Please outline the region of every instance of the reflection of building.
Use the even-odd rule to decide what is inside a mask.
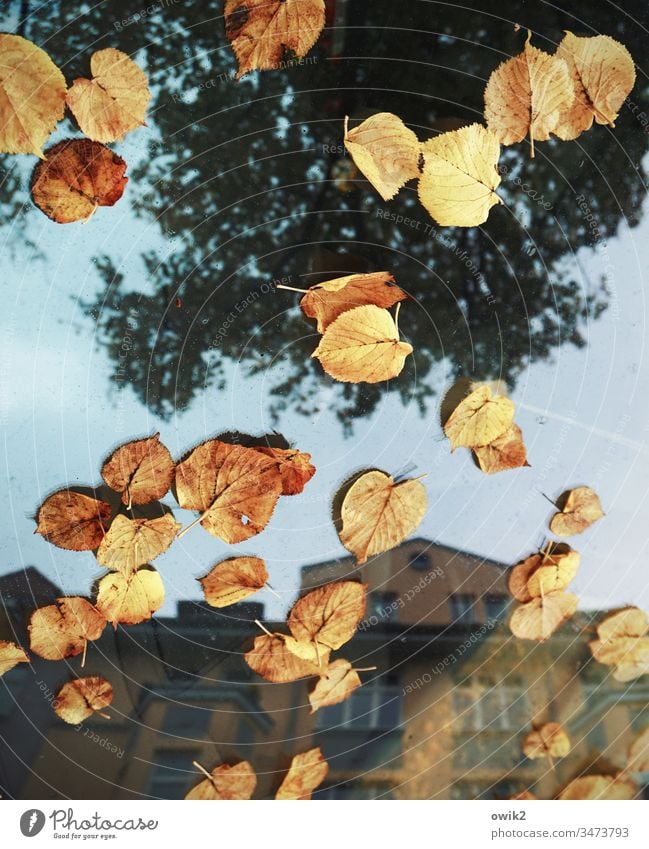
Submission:
[[[260,777],[256,798],[271,797],[292,754],[319,744],[330,764],[330,776],[317,797],[453,798],[500,797],[531,786],[542,797],[551,797],[565,781],[593,765],[602,771],[622,762],[630,738],[649,722],[649,692],[642,680],[628,687],[611,681],[607,669],[591,661],[581,622],[569,622],[544,646],[515,640],[504,625],[506,590],[501,565],[422,540],[414,540],[356,570],[351,559],[303,567],[303,589],[337,578],[360,579],[369,585],[369,608],[356,636],[336,654],[361,667],[377,666],[377,671],[363,673],[364,685],[345,702],[310,715],[307,697],[312,681],[280,685],[261,681],[241,658],[258,630],[253,620],[262,616],[262,606],[249,602],[217,612],[202,603],[181,602],[176,617],[156,619],[133,628],[109,629],[89,648],[85,674],[100,674],[112,682],[115,692],[110,721],[94,718],[78,728],[64,725],[52,711],[51,702],[62,683],[81,672],[79,658],[56,664],[36,658],[0,678],[0,793],[21,798],[84,798],[181,797],[198,778],[192,760],[207,766],[248,758]],[[0,592],[5,603],[0,636],[26,643],[25,622],[34,605],[52,602],[60,591],[34,569],[0,578]],[[573,741],[574,751],[551,771],[545,763],[527,761],[520,753],[521,738],[533,723],[551,719],[564,723]]]

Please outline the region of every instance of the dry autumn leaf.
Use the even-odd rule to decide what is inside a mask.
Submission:
[[[255,449],[276,460],[278,464],[282,483],[282,495],[295,495],[301,493],[308,482],[316,472],[316,468],[310,463],[311,455],[305,452],[301,452],[296,449],[284,449],[268,447],[263,447]]]
[[[76,679],[65,684],[58,693],[53,704],[56,714],[67,723],[74,725],[78,725],[95,713],[101,711],[112,703],[113,697],[113,689],[110,683],[102,677],[93,676]]]
[[[527,455],[521,429],[513,422],[510,427],[500,436],[485,446],[475,448],[474,453],[479,466],[485,473],[490,474],[521,467],[528,467]]]
[[[84,598],[76,597],[58,598],[56,604],[39,608],[32,613],[29,625],[30,647],[33,652],[48,660],[61,660],[85,653],[88,641],[98,640],[106,625],[106,619],[99,610]]]
[[[491,388],[485,383],[474,390],[457,406],[444,424],[444,433],[450,441],[452,451],[459,447],[479,448],[490,444],[507,432],[512,424],[515,410],[513,402],[504,395],[492,396]]]
[[[309,288],[299,303],[305,317],[317,319],[317,331],[322,334],[332,322],[343,313],[358,306],[371,305],[386,309],[407,298],[407,294],[398,286],[394,284],[394,277],[388,272],[375,272],[363,274],[354,274],[338,278],[315,285]]]
[[[540,554],[534,554],[514,566],[511,570],[508,577],[508,587],[509,591],[514,598],[520,602],[525,603],[529,602],[532,598],[528,588],[528,582],[533,573],[539,568],[544,557]]]
[[[555,130],[562,114],[574,102],[574,94],[568,66],[563,59],[543,52],[530,44],[531,35],[529,31],[525,46],[519,55],[502,63],[490,76],[485,91],[485,118],[488,126],[504,146],[522,141],[529,134],[532,158],[534,155],[534,141],[546,141]]]
[[[120,572],[106,575],[99,582],[96,605],[106,619],[115,626],[119,623],[134,625],[151,618],[152,614],[162,606],[165,597],[164,586],[159,574],[155,570],[143,568],[127,576]]]
[[[548,551],[543,553],[540,563],[528,578],[527,587],[530,596],[534,598],[545,595],[551,592],[566,589],[576,575],[580,565],[580,554],[566,546],[552,546]]]
[[[260,590],[267,583],[268,575],[263,559],[256,557],[237,557],[225,560],[215,565],[207,575],[199,580],[202,586],[208,604],[216,608],[226,607],[241,601]]]
[[[327,761],[323,758],[320,748],[317,747],[306,752],[293,757],[289,770],[276,794],[276,800],[311,800],[312,793],[325,779],[329,770]]]
[[[247,761],[242,761],[233,765],[221,765],[214,768],[210,774],[195,762],[196,765],[207,777],[188,792],[184,799],[189,800],[248,800],[252,797],[257,781],[256,775]]]
[[[359,169],[385,201],[391,200],[408,181],[419,176],[419,159],[421,148],[415,133],[407,127],[397,115],[384,112],[373,115],[351,130],[348,129],[348,117],[345,118],[344,133],[344,144]]]
[[[146,75],[138,65],[126,54],[114,48],[106,48],[93,53],[90,62],[92,79],[77,78],[68,91],[66,101],[82,132],[93,141],[110,143],[120,140],[128,132],[144,124],[147,107],[151,96]]]
[[[315,643],[330,649],[338,649],[353,636],[365,610],[366,600],[366,585],[353,581],[331,582],[302,596],[293,606],[287,620],[287,624],[294,638],[300,643]]]
[[[45,499],[38,512],[36,533],[40,534],[50,543],[64,549],[77,551],[94,550],[99,546],[105,534],[105,529],[110,521],[111,509],[109,504],[83,494],[69,490],[62,490]]]
[[[597,627],[598,640],[590,642],[590,646],[593,657],[600,663],[614,667],[613,676],[617,681],[628,682],[649,672],[649,621],[645,613],[637,607],[630,607],[606,617]]]
[[[567,756],[570,751],[571,745],[568,735],[560,724],[555,722],[549,722],[528,734],[523,741],[522,748],[524,755],[531,760],[548,757],[550,760]]]
[[[357,670],[353,669],[352,665],[348,660],[338,659],[329,664],[325,674],[321,676],[314,689],[309,695],[309,701],[311,705],[311,714],[324,707],[337,704],[347,699],[362,683]]]
[[[66,84],[63,74],[41,48],[18,35],[0,33],[0,152],[12,154],[20,153],[33,154],[42,158],[42,146],[59,121],[63,118],[65,108]]]
[[[556,52],[557,56],[565,61],[569,69],[574,95],[574,102],[561,113],[558,125],[553,132],[563,140],[572,140],[591,127],[594,121],[601,124],[613,126],[622,105],[635,84],[635,68],[632,58],[624,46],[608,36],[578,37],[567,31]]]
[[[574,489],[563,495],[559,501],[563,506],[561,512],[555,514],[550,523],[550,530],[558,536],[565,537],[581,533],[604,516],[598,495],[591,488],[585,486]]]
[[[517,638],[539,641],[543,641],[547,639],[566,621],[574,614],[577,608],[578,599],[575,595],[561,591],[554,591],[541,597],[537,597],[526,603],[519,606],[514,612],[510,620],[510,629]]]
[[[10,641],[0,640],[0,677],[20,663],[29,662],[29,658],[26,652],[21,647]]]
[[[518,800],[522,801],[533,800],[537,800],[538,797],[529,790],[524,790],[510,796],[508,800]]]
[[[500,146],[496,136],[481,125],[473,124],[453,131],[440,134],[422,144],[424,163],[418,187],[419,200],[438,225],[470,227],[480,225],[486,221],[492,206],[502,202],[495,190],[501,182],[497,169]]]
[[[364,305],[344,312],[328,326],[312,357],[317,358],[327,374],[340,381],[355,383],[363,382],[377,383],[399,376],[404,366],[406,357],[413,352],[412,346],[400,340],[397,325],[389,312],[374,305]]]
[[[325,24],[325,0],[226,0],[224,11],[225,31],[239,64],[237,80],[250,71],[275,69],[292,54],[299,58],[305,57],[317,40]]]
[[[126,163],[118,155],[100,143],[84,139],[73,139],[60,142],[47,150],[44,161],[38,163],[33,173],[31,191],[34,202],[43,213],[56,222],[63,224],[89,219],[99,206],[113,206],[120,198],[129,179],[125,177]]]
[[[343,545],[354,554],[359,565],[365,563],[370,556],[392,549],[399,544],[418,527],[426,512],[427,506],[426,490],[420,480],[414,479],[400,481],[395,483],[392,477],[380,471],[371,471],[364,474],[355,481],[345,495],[341,508],[342,527],[339,536]]]
[[[625,772],[645,772],[649,771],[649,726],[634,739],[629,749],[627,763],[625,767]]]
[[[321,675],[323,667],[328,663],[329,649],[320,649],[320,664],[316,661],[302,659],[288,649],[286,643],[286,639],[283,635],[263,634],[254,640],[253,648],[245,654],[245,660],[251,669],[268,681],[276,683],[288,683],[302,678]]]
[[[161,443],[157,432],[153,437],[129,442],[117,448],[103,466],[101,471],[102,477],[108,486],[122,495],[122,502],[130,509],[133,504],[144,504],[162,498],[170,488],[174,476],[175,464],[168,449]]]
[[[100,545],[96,554],[98,562],[107,568],[120,572],[127,577],[134,573],[138,567],[154,559],[168,549],[182,526],[176,522],[172,514],[167,514],[153,519],[132,519],[123,515],[116,516]]]
[[[575,779],[568,784],[558,797],[559,800],[630,800],[636,797],[637,787],[633,782],[627,779],[601,775],[591,775]]]
[[[277,459],[265,455],[257,449],[228,444],[214,439],[205,442],[192,451],[190,455],[176,467],[176,491],[179,505],[186,509],[201,511],[201,515],[198,520],[205,530],[231,544],[243,541],[261,532],[267,525],[283,488],[281,473]]]

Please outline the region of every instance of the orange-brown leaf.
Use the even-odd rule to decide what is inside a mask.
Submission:
[[[327,761],[323,758],[320,748],[317,747],[306,752],[293,757],[289,770],[276,794],[276,800],[311,800],[312,792],[326,779],[329,769]]]
[[[188,792],[184,799],[191,800],[250,800],[258,780],[250,764],[246,760],[233,765],[220,765],[213,769],[209,777],[202,781]]]
[[[514,566],[509,573],[508,582],[508,588],[513,597],[520,602],[525,603],[529,602],[532,598],[528,588],[528,581],[532,574],[538,569],[541,564],[543,559],[541,554],[534,554]]]
[[[29,662],[29,658],[26,652],[21,647],[10,641],[0,640],[0,677],[20,663]]]
[[[453,452],[458,447],[478,448],[490,444],[507,432],[512,424],[515,410],[513,402],[504,395],[492,396],[491,386],[483,384],[475,389],[458,404],[444,424],[444,433],[450,441]]]
[[[282,495],[293,495],[301,493],[308,482],[316,472],[316,468],[310,463],[311,455],[296,449],[284,449],[268,447],[260,447],[258,451],[278,461],[282,484]]]
[[[508,430],[487,445],[475,448],[474,452],[480,468],[487,474],[491,474],[516,468],[529,466],[526,449],[523,439],[521,429],[513,422]]]
[[[578,601],[577,596],[561,591],[555,591],[541,597],[534,598],[525,604],[520,605],[513,613],[510,622],[510,629],[517,638],[539,641],[543,641],[547,639],[566,621],[575,613]]]
[[[102,144],[85,139],[73,139],[60,142],[46,151],[44,161],[38,163],[33,173],[31,190],[34,203],[50,218],[60,224],[70,223],[90,218],[99,206],[112,206],[120,199],[128,180],[125,176],[126,164],[123,159]]]
[[[571,747],[569,737],[561,725],[555,722],[549,722],[528,734],[523,741],[522,748],[524,754],[528,759],[551,758],[561,758],[567,756]]]
[[[103,678],[94,676],[75,679],[65,684],[58,693],[53,704],[56,714],[67,723],[77,725],[99,711],[110,705],[113,699],[113,689],[110,683]]]
[[[36,532],[40,534],[49,542],[61,548],[77,551],[92,550],[98,548],[104,536],[111,514],[110,504],[70,490],[62,490],[45,499],[38,512]]]
[[[76,656],[84,652],[87,641],[97,640],[102,634],[106,624],[106,618],[98,609],[85,599],[78,597],[58,598],[56,604],[39,608],[32,613],[29,625],[30,645],[32,651],[47,660],[60,660]]]
[[[630,800],[636,797],[638,787],[633,782],[626,778],[601,775],[591,775],[575,779],[569,783],[559,796],[559,800]]]
[[[583,486],[574,489],[564,494],[560,500],[564,502],[563,509],[554,515],[550,524],[550,530],[558,536],[565,537],[581,533],[604,516],[597,493],[589,487]]]
[[[329,664],[325,674],[321,676],[309,696],[312,714],[321,708],[337,704],[347,699],[362,683],[358,674],[349,661],[342,659],[338,659]]]
[[[225,607],[239,602],[262,589],[268,579],[268,574],[263,559],[256,557],[237,557],[225,560],[215,565],[207,575],[200,580],[205,596],[206,601],[213,607],[218,608]]]
[[[142,568],[128,575],[119,572],[106,575],[99,583],[96,605],[106,619],[114,625],[121,623],[133,625],[149,619],[163,605],[165,596],[164,586],[159,574],[153,569]]]
[[[264,634],[255,639],[253,647],[244,657],[250,668],[269,681],[277,683],[288,683],[302,678],[321,675],[328,661],[329,649],[321,648],[321,666],[316,662],[302,659],[288,649],[284,638],[280,635],[268,635]]]
[[[129,442],[117,448],[103,466],[101,472],[103,479],[110,488],[122,494],[122,500],[125,505],[144,504],[162,498],[170,488],[174,475],[175,466],[169,450],[160,442],[158,433],[154,437]]]
[[[335,650],[339,648],[353,636],[365,610],[366,600],[366,585],[351,580],[331,583],[313,590],[302,597],[292,607],[286,623],[295,639],[302,642],[315,642]]]
[[[99,563],[109,569],[121,572],[127,577],[136,571],[138,567],[154,559],[168,549],[182,526],[176,522],[172,514],[167,514],[153,519],[132,519],[123,515],[117,515],[97,550],[97,559]]]

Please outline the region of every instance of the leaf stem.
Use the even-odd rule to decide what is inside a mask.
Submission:
[[[299,293],[306,294],[309,290],[294,287],[280,284],[279,284],[274,288],[297,292]]]
[[[377,670],[378,666],[373,666],[371,667],[359,668],[355,668],[352,670],[358,673],[359,672],[366,672],[373,671]]]
[[[192,764],[211,781],[213,782],[213,780],[211,774],[198,762],[194,760]]]
[[[281,595],[277,592],[274,589],[267,581],[265,585],[269,591],[279,599],[281,600]]]
[[[396,330],[397,332],[397,337],[399,334],[399,328],[398,323],[399,315],[401,304],[401,302],[398,302],[396,306],[395,314],[395,318],[394,318]]]
[[[264,633],[271,637],[275,636],[261,623],[261,621],[256,619],[254,621],[261,629]]]

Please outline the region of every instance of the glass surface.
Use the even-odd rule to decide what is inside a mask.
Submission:
[[[646,556],[649,361],[645,353],[649,224],[645,216],[649,116],[646,0],[446,3],[429,0],[327,0],[327,27],[305,60],[235,81],[236,62],[224,34],[222,0],[88,3],[24,0],[1,5],[0,30],[20,33],[45,48],[70,82],[88,73],[91,52],[110,45],[131,54],[148,75],[153,96],[146,125],[112,146],[128,163],[126,195],[85,224],[55,225],[33,206],[28,195],[33,156],[1,156],[0,204],[3,469],[6,477],[0,573],[0,637],[28,646],[27,623],[32,610],[68,593],[89,596],[102,571],[91,552],[64,552],[34,533],[34,515],[45,497],[62,486],[101,488],[100,464],[119,443],[158,432],[177,459],[204,439],[221,434],[269,435],[310,453],[318,472],[301,495],[281,499],[266,530],[241,545],[229,546],[196,527],[154,562],[165,583],[166,603],[149,623],[111,629],[89,647],[84,673],[106,676],[116,690],[109,721],[96,716],[76,727],[63,725],[51,707],[60,685],[80,673],[80,657],[56,664],[35,657],[0,678],[0,795],[4,798],[181,798],[201,777],[194,767],[249,760],[259,777],[255,798],[272,798],[293,754],[320,745],[331,771],[314,798],[503,798],[527,788],[546,799],[583,771],[610,773],[624,764],[629,742],[649,724],[649,679],[620,684],[587,647],[604,612],[629,603],[649,610]],[[482,118],[484,85],[491,71],[525,42],[515,23],[534,30],[534,44],[551,52],[567,28],[578,34],[606,33],[626,44],[637,64],[637,82],[614,127],[597,126],[576,141],[539,143],[533,161],[526,143],[501,149],[501,204],[482,227],[438,228],[418,203],[415,181],[385,203],[344,155],[343,118],[357,122],[378,111],[395,111],[422,139]],[[366,619],[338,656],[377,670],[361,674],[365,684],[346,701],[311,715],[307,695],[312,682],[272,685],[251,672],[242,657],[259,631],[255,618],[277,630],[300,591],[339,577],[364,580],[370,592]],[[400,333],[415,347],[400,376],[386,384],[341,384],[327,377],[311,354],[319,338],[290,290],[345,274],[388,269],[411,297],[399,312]],[[607,516],[575,542],[583,563],[573,585],[581,610],[548,641],[537,645],[511,636],[505,569],[544,544],[553,501],[565,490],[584,483],[598,490]],[[341,545],[332,519],[333,497],[345,479],[367,467],[425,477],[429,509],[415,536],[359,568]],[[527,443],[531,468],[489,476],[478,471],[467,451],[451,452],[440,426],[440,400],[458,377],[506,383]],[[264,557],[272,586],[238,606],[217,610],[204,604],[198,580],[213,564],[236,553]],[[520,743],[533,724],[561,721],[572,739],[572,754],[554,763],[524,758]],[[184,525],[195,518],[168,494],[162,501]],[[49,143],[80,134],[68,114]]]

